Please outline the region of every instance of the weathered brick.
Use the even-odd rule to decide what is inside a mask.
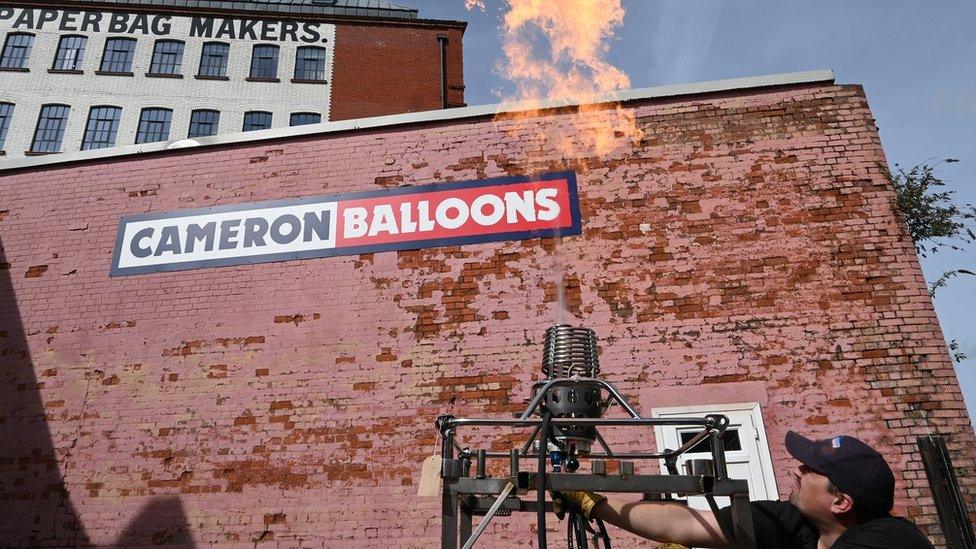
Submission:
[[[882,449],[898,473],[897,511],[911,516],[939,541],[939,526],[914,439],[922,434],[942,433],[961,472],[976,470],[973,432],[907,229],[892,211],[894,194],[879,168],[886,161],[860,86],[811,85],[643,101],[581,115],[565,110],[492,120],[477,119],[194,149],[0,173],[2,277],[12,285],[16,306],[0,309],[0,358],[4,365],[0,401],[21,403],[34,394],[37,409],[4,406],[4,428],[33,431],[44,417],[50,443],[0,440],[3,469],[0,498],[25,503],[0,523],[0,538],[12,545],[31,545],[38,502],[68,495],[78,518],[75,533],[49,519],[51,535],[76,541],[82,528],[94,543],[110,544],[154,497],[177,496],[195,543],[242,544],[273,540],[280,545],[425,547],[436,544],[440,501],[414,498],[420,462],[439,446],[431,423],[438,414],[504,417],[521,410],[539,371],[543,330],[558,321],[591,326],[602,339],[602,372],[628,396],[653,386],[712,389],[728,383],[762,383],[769,396],[763,412],[780,490],[786,496],[791,460],[780,443],[789,428],[816,438],[847,431]],[[198,207],[569,169],[578,173],[583,235],[109,278],[108,261],[121,215],[183,209],[188,195]],[[612,152],[557,151],[548,136],[586,133],[581,128],[615,120],[621,113],[634,115],[644,137],[616,136]],[[531,534],[525,516],[502,520],[485,535],[490,546],[517,546]],[[523,439],[507,435],[471,442],[501,451]],[[961,491],[975,509],[976,476],[960,473]],[[654,447],[652,433],[632,433],[619,442]],[[42,276],[25,276],[31,266],[48,265]]]

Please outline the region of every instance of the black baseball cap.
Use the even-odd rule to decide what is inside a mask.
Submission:
[[[789,431],[786,436],[785,443],[788,452],[797,460],[828,478],[839,490],[852,498],[859,513],[868,513],[874,515],[884,515],[890,512],[893,506],[894,494],[894,477],[890,468],[882,455],[864,442],[854,437],[843,435],[817,441],[810,440],[793,431]]]

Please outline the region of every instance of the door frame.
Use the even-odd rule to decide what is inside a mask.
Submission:
[[[651,408],[651,418],[672,417],[676,415],[697,415],[701,416],[711,413],[736,412],[745,412],[750,415],[756,430],[756,443],[758,454],[755,458],[759,461],[759,467],[764,478],[756,480],[762,480],[767,493],[771,495],[771,499],[778,499],[780,494],[778,488],[760,403],[755,401],[735,403],[693,405]],[[655,436],[659,451],[663,451],[664,430],[668,426],[654,426]],[[660,463],[662,472],[664,468],[663,459]],[[755,500],[754,496],[750,495],[750,499]],[[744,434],[740,432],[740,438]],[[669,427],[675,429],[678,427]]]

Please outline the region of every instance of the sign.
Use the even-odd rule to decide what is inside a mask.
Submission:
[[[581,222],[575,175],[572,171],[535,176],[440,184],[328,196],[310,197],[169,212],[124,216],[120,221],[110,274],[115,276],[348,255],[376,252],[581,234]]]
[[[106,13],[94,11],[0,7],[0,21],[7,21],[11,30],[36,31],[49,30],[65,32],[99,33],[103,32],[115,34],[136,35],[170,36],[173,30],[173,16],[161,14],[129,13],[114,12]],[[189,36],[210,39],[319,43],[328,42],[324,28],[328,23],[243,19],[229,19],[200,16],[189,18]]]

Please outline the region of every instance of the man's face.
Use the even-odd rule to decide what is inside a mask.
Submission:
[[[802,464],[792,472],[795,482],[789,500],[806,518],[814,520],[832,516],[831,507],[837,497],[828,490],[829,481],[827,477]]]

